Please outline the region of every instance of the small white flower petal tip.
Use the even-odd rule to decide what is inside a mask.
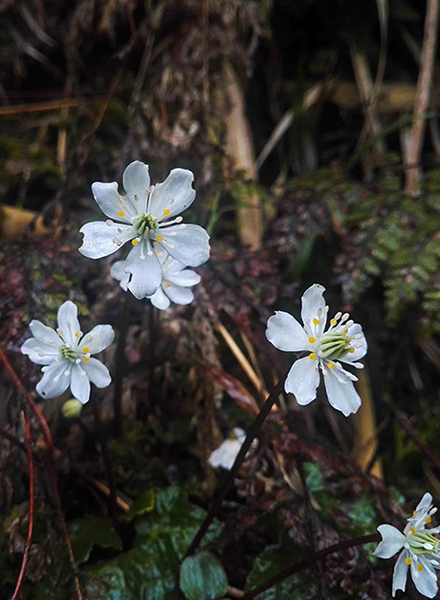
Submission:
[[[382,538],[374,553],[378,558],[389,559],[401,550],[395,565],[393,575],[392,592],[393,598],[398,590],[405,591],[409,567],[415,587],[422,595],[428,598],[434,598],[438,592],[437,577],[434,569],[440,569],[440,541],[437,536],[439,528],[426,529],[431,522],[431,517],[437,510],[433,508],[431,495],[427,493],[423,497],[412,516],[408,518],[407,524],[402,532],[390,524],[379,525],[378,530]]]
[[[194,200],[196,193],[192,186],[194,177],[191,171],[183,169],[174,169],[163,183],[151,187],[148,166],[136,160],[125,169],[123,176],[124,195],[119,194],[117,182],[107,183],[95,182],[92,186],[92,191],[97,204],[109,219],[105,221],[88,223],[81,228],[80,232],[84,234],[83,244],[79,250],[85,256],[95,259],[110,255],[127,242],[131,242],[132,248],[125,262],[124,273],[129,276],[119,281],[139,299],[154,295],[160,287],[163,277],[162,267],[156,253],[161,250],[184,266],[191,267],[199,266],[208,260],[210,251],[208,234],[202,227],[192,224],[184,224],[180,213],[187,209]],[[179,303],[188,303],[191,294],[188,290],[181,293]]]
[[[212,452],[208,460],[209,464],[214,468],[222,468],[227,470],[231,470],[237,456],[246,438],[246,433],[243,429],[236,427],[232,431],[229,437],[223,441],[221,445]],[[257,447],[258,441],[254,440],[251,445],[249,452]]]
[[[111,376],[106,366],[91,356],[102,351],[112,343],[115,335],[113,328],[109,325],[98,325],[87,334],[83,336],[77,316],[78,310],[76,305],[70,300],[61,305],[58,311],[58,327],[56,331],[35,320],[30,323],[30,328],[34,337],[27,340],[21,347],[21,352],[29,357],[34,363],[42,365],[43,376],[36,388],[37,392],[44,398],[55,398],[61,395],[70,387],[73,396],[83,404],[89,401],[90,395],[90,384],[94,383],[98,387],[107,387],[111,382]]]
[[[310,404],[316,397],[321,372],[323,376],[328,399],[332,406],[347,416],[359,409],[361,400],[352,383],[358,379],[343,367],[341,362],[356,368],[363,368],[362,363],[357,362],[367,353],[367,344],[361,326],[351,320],[348,313],[343,314],[339,311],[330,321],[326,330],[329,308],[325,303],[323,296],[325,289],[322,285],[314,284],[305,291],[302,297],[302,326],[292,315],[279,310],[267,321],[266,337],[275,347],[282,351],[307,352],[306,356],[294,362],[285,382],[285,392],[294,394],[298,403],[302,405]]]

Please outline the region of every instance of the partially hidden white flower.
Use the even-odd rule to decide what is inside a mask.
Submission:
[[[350,319],[348,313],[343,314],[339,312],[331,319],[329,328],[325,331],[327,322],[328,308],[323,297],[325,289],[322,285],[314,284],[306,290],[302,297],[302,307],[301,314],[303,326],[291,315],[279,310],[267,321],[266,337],[278,350],[295,352],[306,351],[308,355],[295,361],[287,376],[285,383],[285,392],[294,394],[299,405],[306,405],[315,400],[320,379],[319,368],[322,372],[329,402],[335,409],[339,410],[346,416],[357,411],[362,403],[352,383],[358,378],[342,367],[341,362],[357,368],[363,368],[362,364],[357,361],[367,353],[367,344],[361,326]]]
[[[92,192],[97,203],[103,212],[109,217],[108,221],[87,223],[79,231],[84,234],[83,244],[79,250],[85,256],[96,259],[110,255],[127,242],[131,242],[133,246],[125,262],[125,272],[132,274],[127,285],[132,294],[140,299],[153,295],[158,289],[162,280],[162,267],[155,251],[161,247],[167,253],[185,266],[196,267],[207,261],[209,257],[209,234],[199,225],[182,223],[183,218],[178,215],[189,207],[194,200],[196,193],[192,186],[194,177],[191,171],[178,168],[171,171],[167,179],[162,183],[151,186],[148,165],[135,160],[123,172],[124,195],[118,194],[118,186],[117,182],[107,183],[95,182],[92,186]]]
[[[162,269],[162,279],[160,287],[153,295],[148,297],[155,307],[162,310],[169,308],[171,301],[176,304],[185,305],[190,304],[194,298],[193,292],[189,288],[199,283],[202,280],[199,274],[187,268],[181,263],[177,261],[169,255],[163,249],[159,248],[157,253]],[[125,261],[118,261],[111,267],[111,275],[120,282],[121,288],[127,291],[132,274],[126,271],[125,266]]]
[[[54,398],[60,396],[69,386],[74,397],[84,404],[89,400],[91,383],[100,388],[107,387],[111,382],[111,376],[106,366],[91,356],[100,352],[109,346],[113,341],[115,333],[111,325],[97,325],[90,332],[83,336],[77,316],[78,310],[76,305],[72,301],[67,301],[60,306],[58,313],[58,327],[56,331],[37,320],[31,320],[30,327],[33,337],[25,341],[21,348],[21,352],[29,357],[34,363],[42,365],[43,377],[36,387],[37,392],[44,398]]]
[[[402,549],[394,568],[392,594],[394,598],[397,590],[405,591],[407,579],[408,568],[410,568],[411,576],[418,591],[423,595],[432,599],[437,593],[438,587],[435,569],[440,568],[440,540],[434,535],[439,533],[440,528],[438,527],[427,530],[426,525],[430,523],[432,515],[438,510],[432,506],[432,496],[426,492],[404,529],[403,533],[390,524],[379,525],[378,530],[383,538],[374,553],[378,558],[389,559]]]
[[[220,446],[210,454],[208,461],[213,468],[217,468],[221,467],[228,470],[231,469],[243,443],[246,437],[245,431],[237,427],[232,430],[230,437],[224,440]]]

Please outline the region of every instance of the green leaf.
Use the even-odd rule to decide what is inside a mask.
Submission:
[[[73,551],[75,558],[78,563],[83,563],[88,561],[91,551],[95,545],[116,550],[122,550],[122,541],[112,526],[110,521],[91,515],[85,517],[69,523],[69,533]]]
[[[182,565],[180,573],[180,588],[188,600],[216,600],[223,597],[227,593],[228,585],[228,580],[222,565],[218,559],[209,552],[205,551],[192,556],[187,557]]]
[[[119,519],[123,522],[131,522],[135,518],[146,514],[153,511],[155,508],[156,490],[150,490],[143,493],[139,496],[135,500],[128,511]]]

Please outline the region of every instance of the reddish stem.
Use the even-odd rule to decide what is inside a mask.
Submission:
[[[35,477],[32,447],[30,419],[27,408],[25,411],[25,437],[29,471],[29,516],[28,533],[25,545],[21,567],[14,593],[11,600],[17,600],[19,595],[26,571],[28,562],[32,540],[34,521],[35,484]]]
[[[43,414],[28,392],[26,388],[12,366],[0,344],[0,360],[10,375],[17,387],[24,396],[27,402],[36,416],[42,428],[47,448],[48,460],[48,469],[52,490],[63,532],[65,542],[74,574],[75,587],[78,600],[83,600],[82,594],[77,573],[77,567],[69,537],[67,525],[64,517],[61,499],[59,495],[54,458],[53,441],[52,435],[48,424]]]

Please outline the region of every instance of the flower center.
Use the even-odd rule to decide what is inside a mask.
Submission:
[[[436,554],[440,541],[432,535],[424,531],[419,531],[415,532],[412,528],[407,536],[407,540],[411,550],[417,555],[422,554]]]
[[[62,358],[68,360],[68,361],[73,363],[76,361],[77,357],[77,352],[75,351],[71,348],[67,346],[61,346],[59,350],[60,354]]]
[[[148,214],[144,214],[139,217],[134,221],[133,226],[137,234],[138,235],[144,237],[148,237],[150,232],[155,232],[158,228],[158,223],[156,219],[149,213]]]
[[[350,352],[351,338],[344,332],[342,333],[332,333],[324,334],[321,339],[318,350],[320,357],[332,360],[337,360],[346,356]]]

